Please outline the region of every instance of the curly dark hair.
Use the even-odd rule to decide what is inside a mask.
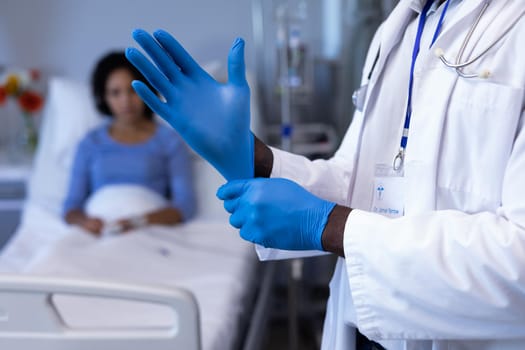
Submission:
[[[109,77],[115,70],[124,68],[128,70],[136,80],[139,80],[145,83],[148,87],[154,91],[150,84],[143,76],[127,59],[123,51],[115,51],[107,54],[98,61],[92,74],[91,81],[92,91],[95,101],[96,108],[101,113],[113,117],[111,110],[107,104],[105,96],[106,92],[106,84]],[[145,115],[150,121],[153,117],[153,111],[145,104]]]

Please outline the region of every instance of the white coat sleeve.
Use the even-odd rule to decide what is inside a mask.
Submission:
[[[503,181],[501,206],[494,212],[482,212],[470,214],[455,210],[437,211],[395,219],[391,219],[358,210],[352,211],[346,223],[344,243],[348,276],[360,330],[372,339],[504,339],[525,337],[525,129],[523,125],[525,117],[522,111],[521,122],[505,172]]]

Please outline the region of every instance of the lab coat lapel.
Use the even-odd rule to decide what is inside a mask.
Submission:
[[[385,63],[393,48],[399,43],[403,36],[406,28],[414,15],[414,10],[409,7],[413,0],[401,0],[386,21],[383,23],[381,31],[380,50],[380,54],[374,74],[372,75],[371,84],[375,83],[383,70]]]
[[[414,11],[410,6],[413,0],[401,0],[399,4],[394,9],[387,19],[382,25],[381,29],[379,46],[380,54],[376,65],[369,82],[367,101],[365,103],[363,114],[365,117],[368,113],[369,101],[374,101],[377,91],[377,82],[384,68],[388,57],[395,46],[399,43],[403,36],[406,28],[414,15]]]

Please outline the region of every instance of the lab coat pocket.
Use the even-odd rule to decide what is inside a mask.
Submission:
[[[459,78],[451,93],[449,105],[443,127],[442,141],[437,178],[438,191],[437,202],[438,209],[460,209],[470,212],[495,209],[501,203],[501,189],[505,168],[512,149],[522,109],[523,99],[523,89],[481,81],[477,79],[463,79]]]

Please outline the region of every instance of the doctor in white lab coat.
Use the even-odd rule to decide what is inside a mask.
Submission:
[[[354,348],[355,328],[388,349],[525,349],[525,40],[525,0],[492,0],[476,24],[485,2],[481,0],[436,0],[429,9],[421,32],[419,55],[413,60],[414,48],[425,0],[402,0],[381,26],[371,46],[363,73],[363,87],[357,99],[360,106],[339,149],[332,159],[312,161],[300,156],[269,148],[255,140],[255,175],[262,163],[269,164],[266,175],[291,179],[317,197],[337,204],[330,213],[322,237],[323,249],[340,255],[331,283],[322,346],[325,350]],[[252,229],[265,224],[264,196],[273,196],[270,178],[268,191],[250,199],[256,213],[247,216]],[[473,25],[474,30],[459,61],[464,62],[481,54],[479,59],[459,70],[463,74],[475,74],[474,78],[465,78],[442,63],[436,52],[454,63]],[[310,252],[258,248],[260,256],[265,259],[307,256]],[[404,160],[393,166],[403,135],[407,137]],[[254,242],[270,246],[287,233],[283,231],[273,238]],[[234,217],[244,198],[240,195],[236,206],[225,205]],[[412,110],[409,126],[405,131],[407,108]],[[167,112],[157,108],[161,115],[170,120]],[[253,186],[251,180],[247,180],[245,187]],[[411,103],[407,102],[410,90]]]

